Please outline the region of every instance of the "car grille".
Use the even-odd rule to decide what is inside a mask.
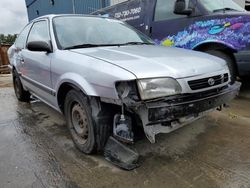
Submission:
[[[189,85],[192,90],[198,90],[212,87],[228,82],[229,78],[229,75],[227,74],[221,74],[223,75],[212,76],[214,77],[209,77],[201,79],[189,81],[188,82]]]

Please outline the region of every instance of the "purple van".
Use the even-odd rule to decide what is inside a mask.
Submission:
[[[157,44],[170,47],[177,47],[195,50],[205,52],[222,58],[227,61],[234,82],[237,76],[241,77],[250,75],[250,14],[234,2],[231,0],[131,0],[113,6],[102,9],[93,13],[109,17],[113,17],[125,21],[147,35],[154,39]]]

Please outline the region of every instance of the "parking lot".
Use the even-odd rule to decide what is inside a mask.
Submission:
[[[30,104],[21,103],[16,100],[9,75],[5,76],[0,75],[0,177],[1,187],[160,187],[219,187],[246,188],[250,187],[250,84],[245,81],[240,96],[232,102],[231,107],[221,112],[214,112],[194,123],[172,133],[158,136],[156,144],[150,144],[145,138],[134,145],[142,157],[142,164],[140,168],[129,172],[121,170],[107,162],[101,155],[93,156],[84,155],[74,147],[66,127],[64,118],[57,112],[39,101],[34,101]]]

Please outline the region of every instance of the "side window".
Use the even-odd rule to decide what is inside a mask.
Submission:
[[[28,41],[26,42],[39,41],[46,41],[46,42],[50,40],[50,38],[48,28],[48,22],[46,21],[41,21],[34,23],[32,28],[31,29],[30,33],[28,37]]]
[[[184,15],[180,15],[174,14],[174,8],[176,0],[157,0],[155,11],[155,15],[154,19],[155,21],[168,20],[173,19],[187,17]],[[189,1],[190,0],[186,0],[187,5]]]
[[[26,26],[19,35],[15,43],[16,48],[21,49],[25,48],[25,46],[28,34],[30,30],[32,24],[30,24]]]

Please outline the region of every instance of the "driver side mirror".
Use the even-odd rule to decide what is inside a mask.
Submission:
[[[186,9],[186,0],[176,0],[175,4],[174,11],[175,14],[184,15],[188,15],[192,14],[192,9]]]
[[[27,45],[27,49],[31,51],[35,51],[40,52],[45,51],[43,52],[51,53],[53,51],[52,48],[51,44],[49,42],[41,41],[32,41],[33,42],[29,42]]]

